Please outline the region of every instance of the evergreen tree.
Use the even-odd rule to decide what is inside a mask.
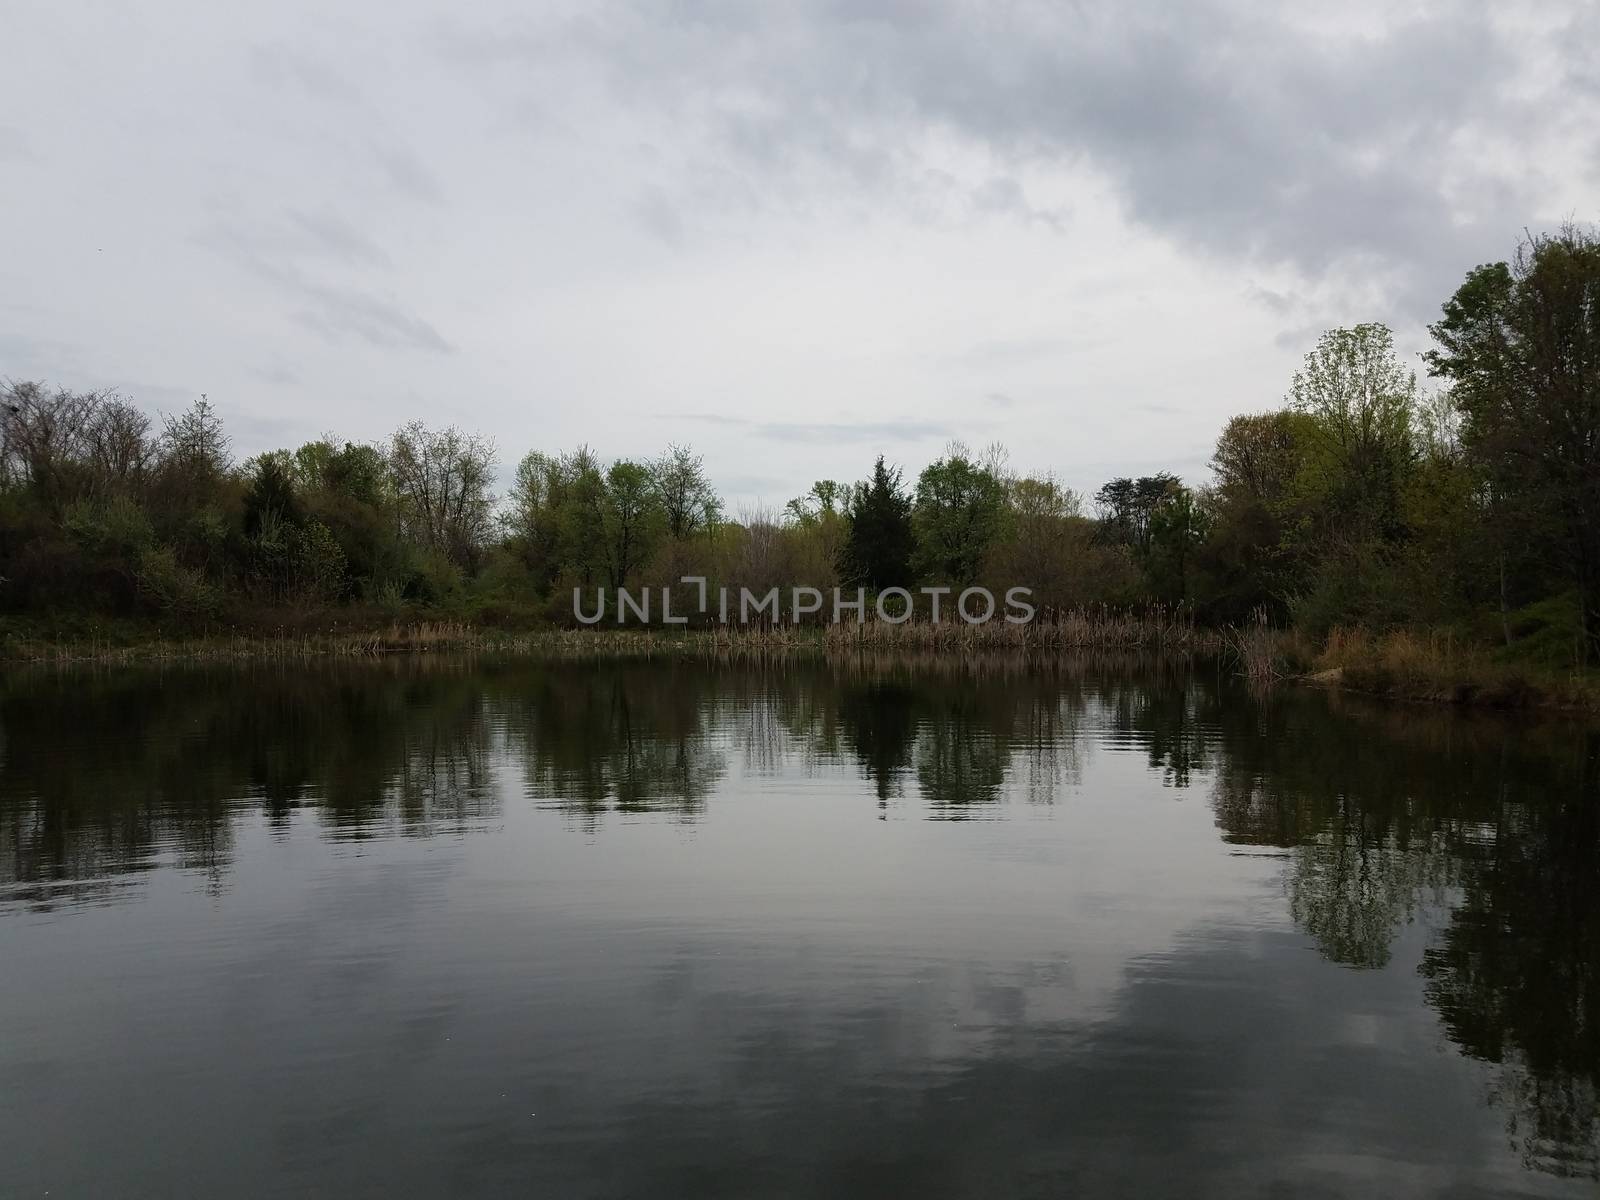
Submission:
[[[908,586],[913,580],[911,561],[913,546],[911,503],[902,486],[900,469],[887,467],[883,457],[878,456],[871,481],[856,487],[848,508],[850,526],[846,549],[848,573],[855,582],[876,591],[895,586]]]

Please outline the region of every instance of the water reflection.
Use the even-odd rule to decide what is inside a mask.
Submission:
[[[1527,1164],[1556,1173],[1600,1178],[1600,1102],[1596,1102],[1600,1059],[1600,820],[1596,807],[1597,757],[1592,748],[1575,765],[1583,784],[1576,789],[1546,778],[1544,794],[1522,800],[1506,793],[1453,847],[1460,856],[1465,897],[1453,907],[1441,938],[1427,950],[1422,966],[1428,1001],[1439,1011],[1452,1041],[1474,1056],[1501,1067],[1498,1099],[1512,1111],[1512,1135]]]
[[[1045,937],[1052,895],[1004,899],[1010,868],[1029,854],[1091,870],[1101,826],[1088,814],[1139,787],[1209,804],[1210,845],[1165,843],[1160,822],[1147,825],[1149,861],[1122,850],[1124,877],[1078,895],[1081,913],[1115,909],[1102,926],[1076,916],[1083,961],[1033,946],[1021,965],[956,964],[935,952],[897,960],[893,994],[843,944],[798,976],[759,944],[682,948],[667,959],[637,923],[605,927],[609,976],[574,952],[571,975],[539,1003],[553,1030],[538,1062],[580,1110],[608,1070],[594,1059],[609,1029],[694,1023],[693,1056],[651,1034],[658,1071],[735,1070],[738,1105],[641,1085],[637,1054],[610,1081],[636,1089],[625,1120],[654,1176],[735,1186],[788,1159],[702,1176],[706,1145],[669,1143],[687,1105],[704,1104],[703,1126],[760,1141],[755,1114],[802,1109],[816,1093],[883,1137],[919,1137],[927,1187],[982,1165],[1000,1180],[1025,1156],[1039,1174],[1017,1179],[1020,1190],[1148,1177],[1217,1155],[1213,1181],[1246,1182],[1228,1134],[1152,1098],[1216,1093],[1229,1073],[1310,1104],[1351,1086],[1324,1062],[1304,1061],[1295,1080],[1266,1065],[1316,1038],[1308,1023],[1383,1001],[1397,1011],[1426,1002],[1451,1045],[1490,1068],[1491,1094],[1518,1162],[1541,1177],[1600,1178],[1600,736],[1558,723],[1528,727],[1428,710],[1396,711],[1293,692],[1253,698],[1214,672],[1000,665],[924,672],[897,661],[706,667],[688,662],[400,662],[333,667],[9,677],[0,696],[0,921],[118,905],[171,871],[225,895],[256,831],[285,842],[309,826],[322,846],[379,847],[452,837],[490,848],[503,822],[528,808],[602,844],[626,824],[716,829],[769,789],[862,807],[884,820],[1073,819],[1085,846],[1039,838],[922,845],[987,846],[997,903],[1036,904],[1029,936]],[[1054,1010],[1080,970],[1094,969],[1096,937],[1134,938],[1153,862],[1184,868],[1222,848],[1273,855],[1277,909],[1295,933],[1245,935],[1230,926],[1188,931],[1163,955],[1124,962],[1117,1020],[1087,1033],[1082,1016]],[[839,904],[891,911],[900,898],[868,857],[819,818],[789,828],[799,853],[858,889]],[[812,1157],[851,1188],[918,1190],[904,1163],[841,1125]],[[577,1128],[567,1156],[622,1191],[651,1191],[598,1142],[590,1160]],[[1426,1128],[1376,1128],[1342,1117],[1393,1160],[1416,1154]],[[1127,1137],[1120,1102],[1164,1149],[1134,1168],[1109,1147]],[[809,894],[811,909],[766,915],[770,927],[845,929]],[[614,991],[645,971],[652,1013],[622,1012]],[[936,947],[961,912],[937,912],[910,930]],[[534,888],[511,863],[484,875],[501,887]],[[1297,951],[1307,945],[1345,971],[1319,976]],[[1049,1141],[1074,1128],[1070,1170]],[[976,1129],[956,1117],[975,1103],[993,1118]],[[1202,1010],[1204,1043],[1176,1034]],[[891,1095],[881,1094],[883,1073],[909,1072]],[[797,904],[755,888],[746,903]],[[1439,1171],[1466,1151],[1436,1148]],[[488,992],[500,970],[475,960]],[[931,997],[965,996],[953,1013]],[[829,1011],[827,1037],[807,1025]],[[928,872],[958,869],[931,856]]]

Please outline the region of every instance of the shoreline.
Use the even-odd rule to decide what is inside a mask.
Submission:
[[[6,632],[0,639],[0,663],[6,666],[109,667],[173,664],[283,663],[437,655],[546,656],[568,658],[679,657],[763,657],[796,654],[838,658],[864,654],[949,661],[988,658],[1054,660],[1089,657],[1221,660],[1260,688],[1282,684],[1391,701],[1506,712],[1600,716],[1600,679],[1555,678],[1541,672],[1461,663],[1416,663],[1398,670],[1373,651],[1328,650],[1291,668],[1253,675],[1232,631],[1101,618],[1041,627],[1021,636],[1011,626],[998,636],[986,635],[982,626],[779,627],[774,629],[501,629],[454,621],[398,621],[383,625],[287,631],[166,636],[52,638]]]
[[[1177,656],[1216,655],[1227,649],[1223,634],[1160,614],[1139,616],[1109,612],[1076,614],[1028,625],[938,623],[721,627],[510,628],[448,619],[410,619],[330,625],[170,635],[159,630],[130,626],[66,637],[0,627],[0,663],[132,665],[141,662],[282,660],[436,652],[554,653],[584,655],[675,653],[816,653],[1059,654],[1078,652],[1154,653]]]
[[[1600,686],[1592,682],[1565,683],[1519,676],[1511,683],[1485,682],[1469,675],[1447,678],[1412,680],[1373,677],[1387,674],[1382,668],[1360,663],[1350,668],[1342,666],[1282,677],[1282,682],[1335,694],[1355,695],[1386,702],[1453,707],[1461,710],[1600,718]]]

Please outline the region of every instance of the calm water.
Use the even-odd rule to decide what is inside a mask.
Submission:
[[[0,690],[0,1194],[23,1196],[303,1194],[618,1196],[1592,1196],[1600,1153],[1600,736],[1561,725],[1517,727],[1430,709],[1380,709],[1294,691],[1259,702],[1216,674],[687,665],[394,662],[339,668],[10,677]]]

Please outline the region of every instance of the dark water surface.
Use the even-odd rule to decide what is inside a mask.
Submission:
[[[430,1195],[645,1196],[1593,1196],[1600,1155],[1600,737],[1560,723],[1522,726],[1432,709],[1385,709],[1294,690],[1257,701],[1214,672],[586,663],[397,662],[339,667],[8,677],[0,688],[0,1194],[20,1196]]]

